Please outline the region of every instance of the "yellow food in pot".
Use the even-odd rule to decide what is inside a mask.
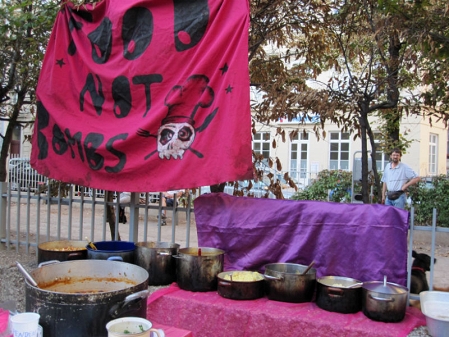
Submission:
[[[237,271],[230,274],[226,274],[224,277],[225,280],[233,281],[250,282],[263,280],[263,276],[259,273],[258,272],[244,271]]]

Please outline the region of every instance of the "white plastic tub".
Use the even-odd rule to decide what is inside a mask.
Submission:
[[[431,291],[425,291],[420,293],[420,297],[421,307],[422,313],[426,316],[426,320],[427,328],[430,334],[434,337],[449,337],[449,292]]]

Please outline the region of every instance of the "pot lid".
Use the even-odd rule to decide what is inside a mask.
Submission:
[[[351,278],[347,277],[335,276],[325,276],[320,278],[319,279],[318,277],[317,282],[325,286],[346,288],[353,287],[359,288],[362,284],[362,282],[356,279]]]
[[[379,281],[372,281],[370,282],[364,282],[363,284],[363,288],[367,290],[385,294],[402,294],[408,292],[408,289],[398,284],[387,282],[386,283]]]

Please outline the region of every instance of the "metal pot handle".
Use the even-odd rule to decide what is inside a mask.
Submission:
[[[183,258],[183,256],[179,255],[172,255],[172,257],[179,259]]]
[[[172,255],[171,252],[157,252],[157,255],[164,255],[165,256]]]
[[[368,294],[368,296],[374,300],[385,302],[394,302],[394,298],[388,297],[390,298],[384,298],[373,296],[372,294]]]
[[[67,258],[67,260],[75,260],[82,259],[83,255],[83,253],[81,252],[72,252],[74,253],[69,254]]]
[[[109,315],[113,318],[117,318],[121,316],[125,312],[130,310],[132,306],[136,305],[139,307],[136,309],[140,309],[143,300],[148,297],[150,291],[146,290],[142,290],[142,291],[128,295],[124,300],[113,305],[109,311]]]
[[[232,286],[232,284],[228,282],[222,281],[218,281],[218,285],[226,287],[228,287]]]
[[[328,295],[332,297],[342,297],[343,295],[343,289],[335,287],[328,287],[327,290]]]
[[[142,291],[128,295],[125,299],[124,302],[124,304],[127,304],[129,302],[140,298],[143,299],[149,296],[149,291],[147,290],[142,290]]]
[[[56,263],[60,263],[60,261],[58,260],[48,260],[50,261],[40,262],[42,263],[38,264],[38,268],[42,267],[43,266],[52,264]]]
[[[263,274],[263,276],[265,279],[272,280],[284,280],[284,277],[282,276],[276,277],[278,276],[273,276],[265,274]]]

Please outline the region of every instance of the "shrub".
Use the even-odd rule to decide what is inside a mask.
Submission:
[[[324,170],[318,173],[317,179],[303,190],[296,193],[291,199],[298,200],[316,200],[327,201],[329,192],[329,189],[331,192],[330,197],[330,201],[341,202],[351,202],[351,195],[350,195],[352,183],[352,172],[340,170]]]
[[[447,200],[449,193],[449,181],[447,175],[440,175],[440,176],[424,179],[417,184],[409,187],[409,196],[412,202],[411,204],[414,208],[414,224],[421,226],[430,226],[432,223],[433,209],[437,209],[437,226],[444,227],[449,227],[449,210]]]

